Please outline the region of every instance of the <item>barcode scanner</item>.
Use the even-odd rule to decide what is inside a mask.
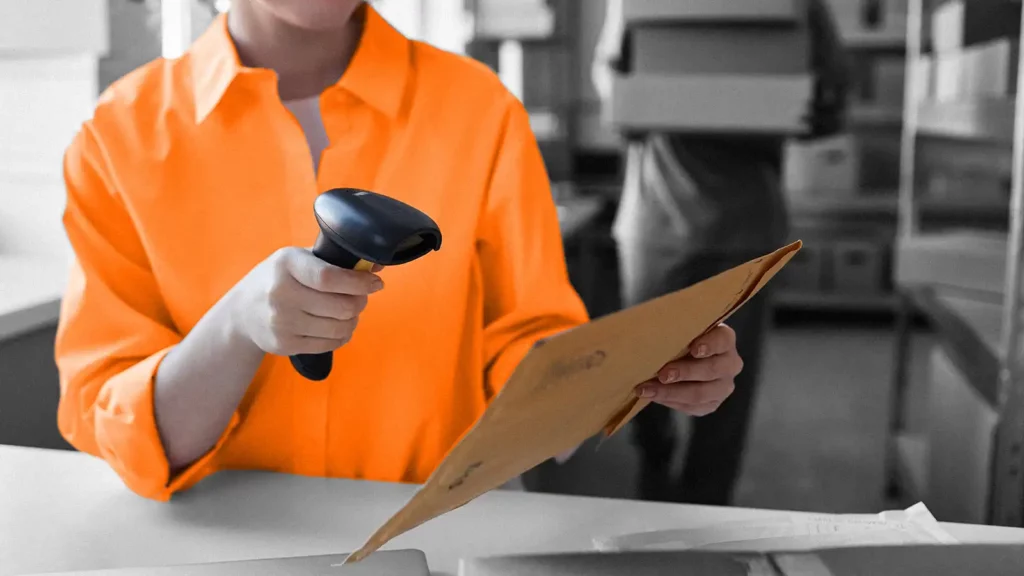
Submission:
[[[393,266],[408,263],[441,248],[441,231],[431,218],[415,208],[393,198],[364,190],[343,188],[330,190],[318,196],[314,203],[314,215],[321,230],[312,253],[329,264],[351,270],[370,271],[374,265]],[[290,356],[291,363],[300,374],[309,380],[322,381],[330,375],[333,364],[333,351],[319,354],[303,354]]]

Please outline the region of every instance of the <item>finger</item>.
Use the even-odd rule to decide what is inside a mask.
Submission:
[[[295,331],[295,336],[317,338],[333,340],[346,341],[350,338],[359,320],[355,319],[339,320],[303,314]]]
[[[367,295],[383,289],[383,282],[377,275],[370,272],[348,270],[328,264],[307,251],[298,250],[293,252],[284,260],[287,270],[293,278],[305,286],[321,292],[352,295]]]
[[[348,341],[342,340],[309,337],[295,337],[289,347],[293,350],[292,354],[319,354],[328,352],[332,352],[345,345]]]
[[[637,389],[637,394],[642,398],[651,400],[660,403],[670,403],[684,405],[695,405],[723,401],[734,391],[735,385],[732,379],[722,379],[717,381],[699,383],[643,385]]]
[[[736,343],[736,335],[734,330],[725,324],[721,324],[707,333],[697,338],[690,346],[690,355],[695,358],[706,358],[714,355],[726,353],[735,349]]]
[[[336,320],[348,320],[356,318],[364,311],[368,303],[368,296],[354,296],[324,292],[320,292],[305,286],[301,286],[294,296],[298,308],[309,315]]]
[[[371,272],[376,274],[377,273],[381,272],[384,268],[384,266],[379,264],[374,264],[371,270]]]
[[[723,405],[724,401],[699,404],[685,404],[663,403],[659,403],[675,411],[681,412],[690,416],[697,417],[703,417],[715,412]]]
[[[687,357],[671,362],[661,369],[657,375],[658,380],[663,384],[668,384],[688,382],[709,382],[725,378],[734,378],[742,371],[743,362],[737,352],[733,351],[729,353],[715,355],[701,359]]]

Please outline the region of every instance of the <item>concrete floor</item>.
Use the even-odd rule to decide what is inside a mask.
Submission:
[[[765,369],[734,504],[738,506],[840,513],[874,513],[902,503],[886,502],[884,471],[893,351],[893,333],[890,327],[847,327],[832,325],[775,328],[769,338]],[[547,463],[526,477],[527,485],[536,490],[586,495],[628,498],[635,497],[637,457],[626,430],[599,446],[593,441],[563,466]],[[916,341],[911,380],[919,383],[923,375],[920,360],[925,358],[926,341]],[[680,429],[686,430],[687,417],[679,418]],[[676,465],[681,465],[683,455],[678,453]],[[910,396],[918,386],[912,382]]]

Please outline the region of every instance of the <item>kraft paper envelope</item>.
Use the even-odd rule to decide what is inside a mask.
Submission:
[[[635,386],[653,377],[668,362],[686,355],[692,341],[724,321],[770,280],[803,245],[797,242],[685,289],[605,317],[538,343],[527,355],[481,417],[457,443],[414,497],[378,530],[361,549],[349,556],[346,562],[359,561],[398,536],[434,518],[459,507],[558,454],[575,447],[603,430],[608,436],[618,431],[649,403],[636,398]]]

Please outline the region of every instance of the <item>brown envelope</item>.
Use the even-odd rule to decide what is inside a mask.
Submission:
[[[459,441],[413,498],[378,530],[361,549],[349,556],[346,562],[358,562],[394,538],[434,518],[459,507],[558,454],[578,446],[600,431],[613,435],[649,403],[634,396],[635,386],[651,378],[668,362],[686,355],[693,340],[722,323],[770,280],[803,245],[797,242],[685,289],[605,317],[538,343],[527,355],[481,417]]]

